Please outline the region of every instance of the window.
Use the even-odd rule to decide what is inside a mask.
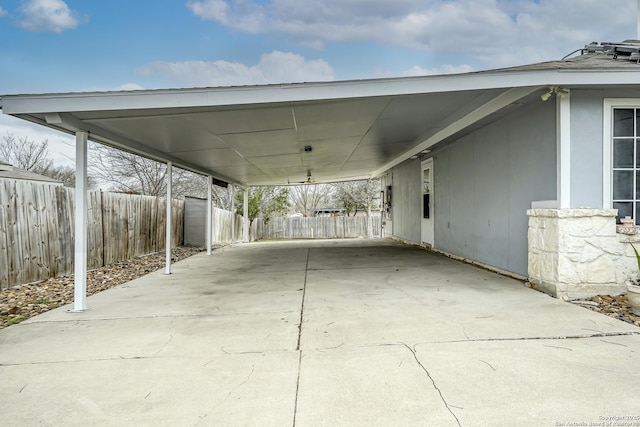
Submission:
[[[612,167],[611,184],[612,207],[618,210],[617,222],[620,223],[620,219],[626,216],[630,216],[636,220],[636,224],[640,223],[638,216],[640,212],[640,108],[613,108],[612,115],[612,140],[611,163]]]

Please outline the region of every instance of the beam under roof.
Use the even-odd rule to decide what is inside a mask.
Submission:
[[[372,173],[373,178],[378,177],[395,166],[431,147],[440,142],[485,118],[501,109],[510,105],[541,88],[537,87],[511,88],[500,94],[449,125],[436,133],[427,137],[422,136],[418,138],[414,147],[381,167]]]

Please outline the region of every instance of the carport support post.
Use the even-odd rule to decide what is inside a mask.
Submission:
[[[249,228],[248,205],[248,188],[244,188],[243,199],[243,241],[245,242],[249,242]]]
[[[88,223],[87,214],[88,209],[87,194],[87,147],[88,133],[83,131],[78,131],[76,134],[76,160],[75,183],[75,234],[74,257],[74,301],[73,312],[81,312],[87,310],[86,299],[87,257],[87,227]]]
[[[367,182],[367,238],[372,238],[373,236],[372,222],[371,213],[371,204],[372,200],[371,195],[371,180],[370,178]]]
[[[207,255],[211,255],[212,251],[211,249],[212,233],[212,176],[209,175],[207,178],[207,185],[208,189],[207,196],[206,226],[206,245]]]
[[[171,274],[171,246],[172,212],[172,167],[172,162],[167,162],[167,185],[166,208],[166,249],[166,259],[165,274]]]
[[[231,201],[231,214],[232,212],[231,221],[231,244],[233,244],[235,239],[235,188],[233,184],[229,184]]]

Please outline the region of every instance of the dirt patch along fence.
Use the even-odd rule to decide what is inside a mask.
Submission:
[[[303,217],[273,218],[268,221],[257,219],[252,224],[251,236],[254,240],[267,239],[295,239],[299,238],[310,239],[316,238],[323,239],[368,237],[369,223],[371,220],[371,227],[372,237],[380,237],[380,216],[373,216],[369,217],[363,216],[336,216],[334,217]]]
[[[0,180],[0,289],[72,273],[74,266],[74,189],[16,180]],[[88,199],[88,268],[94,268],[165,249],[166,199],[146,196],[96,192],[90,192]],[[183,241],[184,201],[172,200],[172,245],[181,245]]]

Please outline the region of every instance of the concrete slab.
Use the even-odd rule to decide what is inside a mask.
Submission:
[[[344,348],[304,351],[302,356],[296,425],[313,426],[394,426],[455,425],[455,419],[442,402],[437,391],[425,373],[416,362],[411,351],[403,346],[373,346],[364,348]]]
[[[636,425],[640,424],[640,407],[634,398],[640,390],[640,373],[637,368],[640,362],[640,335],[577,339],[489,341],[425,344],[416,346],[417,357],[432,377],[446,404],[457,417],[461,425],[523,426]],[[618,419],[629,424],[611,422],[613,417],[628,417]]]
[[[430,264],[420,268],[385,268],[309,271],[307,278],[305,312],[304,345],[314,348],[329,348],[345,343],[360,345],[454,341],[463,340],[556,337],[573,337],[630,332],[638,332],[638,328],[533,291],[518,281],[467,265],[448,260],[445,265]],[[430,253],[424,253],[423,258],[438,257]]]
[[[89,311],[71,314],[63,307],[0,331],[0,426],[54,425],[256,425],[264,426],[371,425],[557,425],[570,422],[595,423],[608,416],[638,416],[640,329],[525,288],[522,283],[392,240],[343,240],[253,243],[224,248],[211,256],[197,255],[174,265],[172,276],[157,272],[88,298]]]
[[[3,365],[0,369],[0,395],[4,399],[0,419],[2,426],[62,425],[69,426],[180,426],[184,425],[197,426],[222,425],[237,426],[291,425],[293,421],[298,359],[296,352],[272,354],[237,354],[199,358],[153,358],[92,360],[38,364]]]
[[[59,322],[55,324],[36,322],[28,327],[10,328],[0,335],[0,364],[48,363],[103,359],[124,359],[170,357],[192,357],[215,356],[233,353],[259,353],[289,351],[295,350],[298,337],[299,313],[258,313],[250,315],[183,316],[177,318],[169,316],[145,318],[113,319],[98,321],[94,319],[69,322]]]

